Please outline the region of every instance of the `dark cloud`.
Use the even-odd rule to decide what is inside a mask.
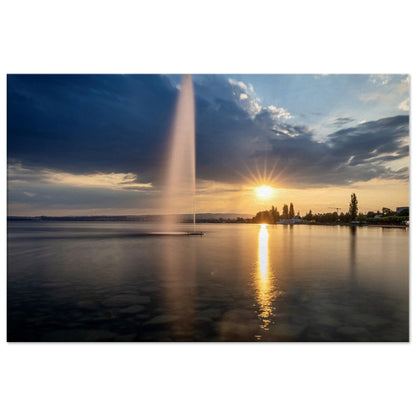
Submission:
[[[334,120],[332,124],[337,127],[341,127],[346,124],[350,123],[354,121],[354,119],[349,117],[339,117],[335,120]]]
[[[386,166],[386,162],[400,159],[408,155],[409,149],[407,143],[401,140],[409,135],[409,116],[397,116],[366,123],[360,124],[352,128],[339,130],[329,135],[327,141],[320,143],[314,141],[311,135],[306,133],[295,138],[285,137],[280,140],[273,140],[273,155],[285,168],[284,181],[292,186],[325,186],[331,184],[343,185],[353,183],[357,181],[367,181],[375,178],[386,179],[408,179],[408,170],[394,170]]]
[[[32,169],[51,169],[74,173],[136,173],[139,182],[151,182],[157,185],[166,160],[164,152],[178,90],[166,75],[8,75],[8,163],[19,163]],[[408,179],[408,169],[393,170],[385,164],[408,156],[408,144],[401,139],[409,135],[409,116],[396,116],[360,124],[331,133],[324,141],[318,143],[310,129],[293,121],[287,123],[269,108],[261,108],[246,86],[236,83],[231,84],[224,76],[197,76],[195,80],[196,107],[197,175],[201,179],[238,183],[251,171],[262,170],[266,159],[268,166],[273,166],[281,184],[296,187],[338,185],[376,178],[395,179]],[[347,117],[339,117],[335,122],[340,126],[354,121]],[[249,96],[242,100],[241,93]]]
[[[8,158],[21,160],[24,164],[62,170],[74,173],[105,172],[124,172],[128,171],[150,176],[149,167],[158,167],[163,161],[160,157],[164,139],[167,135],[177,91],[166,77],[147,75],[138,76],[90,75],[8,75]]]

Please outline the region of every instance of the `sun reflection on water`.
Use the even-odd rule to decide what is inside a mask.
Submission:
[[[273,274],[269,262],[269,233],[267,229],[267,225],[262,224],[259,232],[258,241],[258,258],[255,276],[256,290],[256,299],[259,306],[258,316],[261,322],[260,328],[267,331],[274,315],[275,306],[272,306],[276,296],[276,292],[273,286]]]

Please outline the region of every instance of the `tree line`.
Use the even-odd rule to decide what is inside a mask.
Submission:
[[[198,222],[223,223],[246,223],[269,224],[274,224],[281,220],[297,218],[304,220],[310,223],[327,224],[347,224],[355,221],[360,223],[379,224],[400,224],[409,219],[409,209],[407,208],[398,213],[389,208],[383,207],[381,211],[369,211],[365,214],[358,211],[358,200],[356,194],[352,193],[350,197],[349,207],[348,211],[338,213],[338,211],[322,213],[312,213],[312,210],[302,217],[299,212],[295,215],[294,205],[291,201],[289,205],[283,203],[281,214],[273,204],[270,210],[259,211],[253,218],[246,218],[238,217],[235,219],[222,218],[216,219],[202,219],[196,221]]]
[[[369,211],[365,214],[359,213],[358,206],[358,200],[356,194],[352,193],[350,198],[349,211],[338,213],[338,210],[333,212],[319,213],[313,214],[311,209],[307,214],[302,217],[297,213],[296,217],[312,223],[323,223],[327,224],[334,223],[350,223],[354,221],[362,223],[379,224],[387,223],[392,224],[398,224],[409,219],[409,211],[407,208],[397,213],[388,208],[383,207],[381,211]],[[245,222],[273,224],[283,219],[291,219],[295,217],[295,212],[293,203],[291,201],[289,208],[287,204],[283,204],[282,214],[273,206],[268,210],[258,212],[251,220],[245,220]]]
[[[252,218],[252,222],[257,223],[269,223],[267,224],[275,223],[283,219],[291,219],[295,217],[295,213],[294,206],[292,202],[290,202],[290,205],[284,204],[282,208],[282,213],[279,212],[276,207],[272,205],[271,209],[259,212]],[[297,216],[301,215],[298,211]]]

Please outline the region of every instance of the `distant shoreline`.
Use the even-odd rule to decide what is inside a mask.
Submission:
[[[24,216],[8,216],[6,221],[17,222],[83,222],[114,222],[147,223],[155,223],[162,224],[167,222],[170,220],[168,215],[144,215],[142,216],[64,216],[60,217],[38,216],[34,217]],[[253,216],[245,214],[245,217],[240,216],[236,217],[231,214],[208,214],[211,216],[199,218],[197,214],[196,224],[209,223],[251,223],[250,221]],[[171,218],[172,222],[180,224],[193,224],[193,216],[183,215],[172,215]]]
[[[17,222],[125,222],[148,223],[162,223],[161,218],[162,216],[90,216],[76,216],[54,217],[43,216],[39,217],[30,217],[8,216],[6,221]],[[295,225],[330,226],[370,227],[395,228],[400,228],[402,229],[409,228],[409,225],[399,224],[364,224],[342,223],[314,223],[306,222],[308,223],[285,224],[281,223],[271,224],[266,224],[275,226],[282,225],[291,226]],[[253,222],[239,222],[234,218],[225,218],[221,217],[216,219],[217,220],[221,219],[224,221],[215,221],[215,218],[207,218],[197,219],[196,224],[244,224],[261,225]],[[192,222],[188,220],[178,222],[178,224],[191,224]]]

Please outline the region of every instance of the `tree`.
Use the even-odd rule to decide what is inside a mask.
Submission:
[[[382,215],[385,216],[390,216],[394,215],[394,213],[391,209],[384,207],[382,209]]]
[[[313,215],[311,209],[308,214],[304,217],[306,220],[311,221],[313,219]]]
[[[291,201],[289,211],[289,219],[292,219],[295,215],[293,203]]]
[[[276,207],[272,206],[271,211],[270,209],[270,213],[273,223],[279,221],[280,217],[279,212],[278,212]]]
[[[253,217],[253,222],[257,223],[268,224],[272,223],[273,222],[269,211],[265,210],[267,211],[261,211],[257,213],[255,217]]]
[[[349,208],[349,212],[351,219],[351,220],[355,220],[356,217],[358,212],[358,201],[356,196],[354,192],[352,195],[351,193],[351,200]]]
[[[284,204],[282,210],[282,218],[284,219],[288,219],[288,205],[286,204]]]
[[[357,219],[358,221],[363,222],[367,220],[367,216],[362,213],[359,213]]]
[[[272,206],[270,210],[261,211],[256,214],[255,217],[252,218],[251,222],[265,224],[275,224],[280,219],[280,215],[279,212],[276,207]]]

